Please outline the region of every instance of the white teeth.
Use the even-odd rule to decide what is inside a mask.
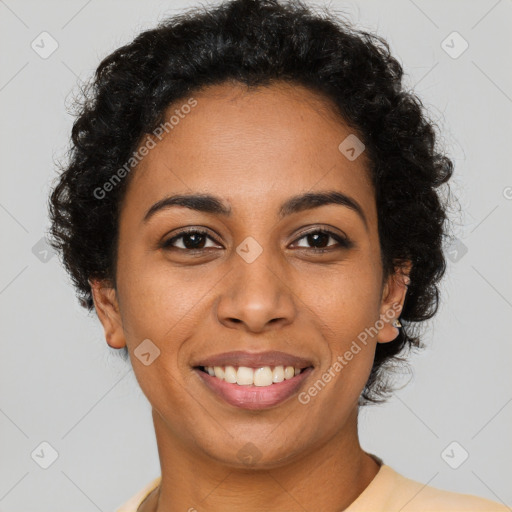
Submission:
[[[237,384],[242,385],[252,385],[254,380],[254,369],[242,366],[238,368],[237,373]]]
[[[284,381],[284,370],[283,366],[278,366],[274,368],[273,373],[273,381],[274,383],[278,383]]]
[[[290,366],[286,366],[284,370],[284,378],[286,379],[290,379],[295,376],[295,371],[294,367]]]
[[[216,366],[215,365],[214,370],[215,376],[221,379],[223,379],[225,374],[224,370],[222,367]]]
[[[270,367],[263,367],[255,370],[254,373],[254,377],[253,382],[255,386],[268,386],[272,384],[273,373]]]
[[[237,373],[236,369],[232,366],[226,366],[224,370],[224,380],[229,383],[236,383],[237,381]]]
[[[291,366],[280,366],[272,367],[266,366],[255,369],[242,366],[238,367],[230,366],[222,367],[218,366],[212,367],[203,367],[209,375],[225,381],[229,383],[235,383],[239,385],[252,385],[260,387],[265,387],[270,385],[288,380],[301,373],[302,369]]]

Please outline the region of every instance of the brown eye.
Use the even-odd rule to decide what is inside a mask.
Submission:
[[[167,240],[162,244],[162,248],[167,249],[177,248],[177,249],[189,251],[202,250],[209,247],[204,246],[206,245],[208,239],[214,241],[208,234],[206,231],[194,229],[195,230],[189,230],[183,231],[171,238]],[[175,245],[175,242],[181,239],[181,247]]]
[[[349,239],[327,230],[323,229],[317,229],[304,234],[297,240],[301,240],[305,239],[307,243],[312,245],[313,251],[324,252],[337,249],[335,248],[350,248],[354,245]],[[329,244],[329,239],[333,239],[338,245],[338,247],[334,244]]]
[[[206,231],[195,229],[190,230],[185,230],[180,232],[171,238],[163,242],[161,247],[167,250],[176,249],[191,252],[204,250],[215,246],[207,246],[208,240],[217,243]],[[343,248],[350,248],[354,245],[349,239],[325,229],[317,229],[302,235],[297,241],[304,240],[309,244],[312,251],[321,253]],[[175,245],[178,240],[181,246]],[[309,248],[300,245],[299,248]],[[335,243],[328,243],[333,239]]]

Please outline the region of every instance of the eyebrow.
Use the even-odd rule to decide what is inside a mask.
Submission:
[[[294,196],[286,200],[281,206],[278,213],[280,219],[299,212],[316,208],[327,205],[334,204],[344,206],[355,212],[361,219],[368,231],[368,222],[363,210],[359,203],[353,198],[341,192],[334,190],[329,191],[315,192],[310,192]],[[208,194],[178,194],[163,198],[151,206],[144,215],[143,222],[148,222],[150,218],[159,211],[176,206],[185,207],[197,211],[226,217],[230,217],[232,212],[231,208],[223,202],[221,198]]]

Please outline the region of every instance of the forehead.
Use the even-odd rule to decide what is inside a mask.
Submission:
[[[181,108],[189,103],[189,97],[176,102],[167,109],[165,120],[173,117],[173,128],[163,135],[143,159],[134,172],[127,196],[134,205],[149,206],[166,194],[177,193],[208,192],[223,196],[237,209],[244,208],[250,202],[253,206],[275,200],[280,203],[288,196],[307,191],[337,189],[356,198],[365,210],[370,219],[374,213],[374,195],[368,172],[368,161],[364,152],[354,160],[348,159],[339,147],[347,138],[356,136],[355,131],[343,122],[328,99],[304,87],[283,83],[277,83],[269,86],[252,89],[230,84],[210,86],[190,96],[198,103],[192,108]]]

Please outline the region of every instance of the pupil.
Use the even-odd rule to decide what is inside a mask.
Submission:
[[[202,246],[204,242],[204,236],[200,234],[187,234],[184,238],[184,244],[186,248],[191,249],[195,249],[202,248]],[[195,239],[195,242],[192,242],[192,244],[186,242],[191,239]]]
[[[316,243],[318,243],[318,239],[320,236],[320,240],[325,242],[326,243],[320,246],[322,247],[326,247],[327,242],[330,236],[324,233],[314,233],[316,234],[312,234],[308,235],[308,242],[311,245],[315,246],[315,242]],[[319,246],[317,245],[316,245],[317,248]]]

